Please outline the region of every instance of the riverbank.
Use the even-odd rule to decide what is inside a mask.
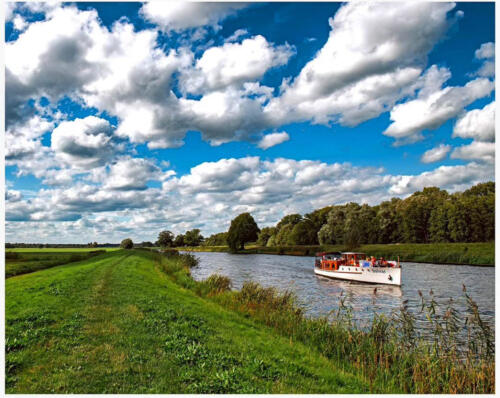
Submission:
[[[489,242],[485,243],[444,243],[422,244],[378,244],[362,245],[355,250],[362,252],[378,257],[383,257],[387,259],[397,259],[398,255],[401,261],[405,262],[445,264],[491,266],[495,265],[495,246],[494,242]],[[280,255],[313,256],[318,252],[325,251],[346,251],[345,247],[341,245],[331,246],[294,246],[266,247],[248,244],[243,251],[242,249],[238,254],[265,254]],[[197,247],[188,247],[176,248],[180,250],[198,252],[229,252],[229,246],[199,246]]]

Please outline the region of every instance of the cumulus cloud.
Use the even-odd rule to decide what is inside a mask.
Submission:
[[[421,158],[421,162],[426,163],[431,163],[436,162],[442,160],[446,157],[449,152],[451,148],[451,146],[442,144],[437,147],[431,149],[427,151],[423,154]]]
[[[219,47],[212,47],[205,51],[201,58],[197,60],[194,68],[189,68],[184,71],[183,86],[186,91],[192,93],[202,93],[206,91],[218,90],[231,85],[253,81],[262,77],[270,68],[286,64],[294,52],[294,48],[287,44],[278,46],[271,45],[262,35],[258,35],[244,40],[240,43],[226,43]]]
[[[51,147],[59,159],[68,165],[85,169],[89,169],[105,163],[114,154],[117,149],[117,145],[113,140],[113,128],[107,120],[93,116],[89,116],[82,119],[78,118],[71,121],[63,121],[53,130],[51,138]]]
[[[402,195],[409,194],[429,186],[437,186],[453,192],[466,189],[478,183],[494,180],[494,171],[490,165],[481,164],[472,162],[466,165],[452,166],[441,166],[432,171],[424,172],[419,175],[407,176],[399,176],[394,184],[389,189],[389,193],[395,195]]]
[[[478,99],[489,95],[494,89],[494,82],[484,78],[478,78],[469,82],[464,86],[446,87],[436,91],[432,92],[419,93],[417,98],[395,106],[391,111],[390,118],[392,122],[388,128],[383,133],[405,143],[418,141],[422,138],[421,133],[424,130],[432,130],[439,127],[448,120],[457,116],[463,111],[464,107]]]
[[[264,149],[264,150],[269,148],[280,144],[289,140],[290,138],[287,132],[277,132],[275,133],[266,134],[259,142],[258,145],[259,148]]]
[[[453,133],[453,137],[457,137],[465,139],[472,138],[473,140],[470,144],[457,147],[452,153],[450,157],[454,158],[468,160],[476,160],[490,163],[494,163],[495,157],[495,103],[494,101],[481,109],[475,109],[467,112],[459,118],[454,127]]]
[[[489,163],[494,163],[495,157],[495,142],[485,142],[473,141],[471,144],[462,146],[455,148],[451,155],[450,154],[451,158],[461,159],[468,160],[476,160],[483,161]]]
[[[216,3],[193,2],[176,0],[174,1],[169,1],[167,6],[165,3],[155,1],[146,3],[142,6],[140,13],[144,18],[158,25],[159,28],[165,31],[173,30],[177,31],[204,26],[211,26],[216,28],[219,22],[248,5],[244,3],[228,3],[224,2]]]
[[[282,88],[283,95],[271,103],[267,110],[282,119],[311,119],[319,123],[325,123],[337,119],[343,124],[354,125],[380,114],[406,93],[405,88],[416,81],[423,69],[427,54],[444,33],[449,25],[447,14],[454,7],[454,3],[422,3],[418,2],[388,3],[352,2],[341,7],[330,21],[331,30],[328,40],[312,61],[308,62],[297,77],[290,83],[285,81]],[[426,33],[422,35],[422,26],[426,26]]]
[[[475,51],[475,57],[478,59],[487,59],[494,58],[495,56],[495,45],[492,41],[487,43],[483,43],[478,50]]]
[[[480,109],[475,109],[467,112],[458,119],[453,130],[453,137],[468,138],[472,138],[479,141],[492,142],[495,140],[495,103],[494,101]]]
[[[105,189],[122,190],[142,190],[147,188],[147,182],[153,180],[157,180],[161,178],[161,170],[155,164],[148,160],[140,158],[125,158],[117,160],[117,162],[110,166],[109,174],[107,175],[103,186]]]
[[[486,77],[495,77],[495,45],[491,41],[487,43],[483,43],[478,50],[475,51],[475,58],[483,61],[481,67],[476,71],[475,75]]]

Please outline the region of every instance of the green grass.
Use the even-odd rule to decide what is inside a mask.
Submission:
[[[342,368],[361,375],[370,385],[370,392],[427,393],[493,393],[495,384],[494,333],[490,325],[482,320],[477,305],[464,289],[465,311],[457,312],[452,300],[440,310],[431,292],[427,298],[419,291],[422,302],[419,315],[409,310],[405,301],[399,310],[392,313],[390,317],[374,315],[371,325],[360,329],[353,320],[354,311],[352,298],[344,295],[339,296],[339,310],[329,317],[316,319],[306,318],[302,309],[296,305],[295,297],[290,291],[280,292],[273,288],[264,288],[253,282],[245,282],[240,291],[229,291],[231,282],[226,276],[214,275],[199,283],[191,279],[188,264],[194,265],[190,254],[176,255],[167,252],[164,257],[157,253],[156,260],[175,282],[205,298],[273,328],[278,334],[318,350],[321,355],[328,358]],[[422,324],[417,325],[417,316],[426,318],[426,338],[422,334]]]
[[[488,265],[493,266],[495,262],[495,246],[494,242],[489,242],[485,243],[444,243],[422,244],[380,244],[362,245],[355,250],[379,257],[384,257],[387,259],[395,259],[399,256],[401,261],[448,264],[481,265]],[[320,251],[346,251],[345,247],[341,245],[313,246],[297,246],[263,247],[250,244],[245,246],[245,250],[240,252],[243,254],[266,254],[311,256]],[[229,252],[228,246],[200,246],[198,247],[188,247],[179,249],[191,251],[222,252]]]
[[[105,250],[97,250],[93,251],[63,252],[35,251],[37,252],[6,252],[5,259],[5,277],[7,278],[18,275],[32,272],[60,265],[84,260],[105,253]]]
[[[45,253],[64,252],[68,252],[72,253],[77,252],[86,252],[99,250],[114,251],[121,249],[118,247],[106,247],[84,248],[73,248],[70,247],[66,248],[6,248],[6,252],[17,252],[22,253],[26,252],[33,253]]]
[[[341,393],[384,392],[383,385],[372,386],[355,372],[343,370],[333,361],[320,354],[321,347],[311,347],[279,334],[249,316],[226,309],[211,300],[202,299],[192,291],[176,284],[153,258],[156,254],[146,251],[132,250],[110,252],[82,262],[69,264],[10,278],[6,282],[5,318],[6,322],[6,393]]]

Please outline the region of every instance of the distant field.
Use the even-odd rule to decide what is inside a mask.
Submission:
[[[39,250],[32,252],[17,252],[7,251],[5,257],[5,277],[8,278],[14,276],[37,271],[56,266],[81,261],[93,257],[104,254],[109,252],[102,250],[69,252],[59,251],[43,251]]]
[[[73,248],[68,248],[5,248],[6,252],[81,252],[101,250],[111,251],[120,250],[120,247],[107,247],[85,248]]]
[[[495,265],[495,242],[488,242],[486,243],[444,243],[422,244],[381,244],[363,245],[355,250],[379,257],[384,257],[387,259],[396,259],[399,255],[400,261],[415,262],[421,262],[450,264]],[[314,256],[315,252],[326,251],[346,251],[344,246],[340,245],[332,246],[297,246],[263,247],[250,244],[245,246],[245,250],[240,252],[246,254],[267,254],[309,256]],[[179,248],[179,250],[217,252],[226,252],[230,250],[227,246],[201,246],[197,247],[191,247]]]

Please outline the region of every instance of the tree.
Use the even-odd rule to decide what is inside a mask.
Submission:
[[[200,233],[200,229],[192,229],[194,230],[187,231],[184,236],[184,241],[185,245],[190,246],[199,246],[202,241],[203,241],[203,237]]]
[[[262,229],[258,235],[257,242],[258,246],[266,246],[268,242],[271,237],[275,232],[276,228],[274,227],[264,227],[266,228],[262,228]]]
[[[124,249],[132,249],[133,247],[133,241],[129,238],[127,238],[121,241],[120,247]]]
[[[213,234],[204,241],[203,244],[205,246],[222,246],[227,245],[227,232],[223,232],[221,233]]]
[[[180,234],[175,237],[173,244],[174,247],[181,247],[185,245],[184,239],[184,235],[182,234]]]
[[[288,236],[287,243],[291,245],[305,245],[316,244],[317,240],[317,232],[314,225],[309,219],[304,219],[296,224],[292,229]]]
[[[228,233],[227,241],[229,246],[232,251],[235,251],[239,249],[244,249],[244,244],[248,242],[255,241],[257,238],[259,230],[260,231],[255,221],[252,216],[248,213],[242,213],[232,220]]]
[[[173,245],[174,239],[174,234],[170,231],[161,231],[158,236],[157,245],[163,248],[166,247],[170,247]]]

